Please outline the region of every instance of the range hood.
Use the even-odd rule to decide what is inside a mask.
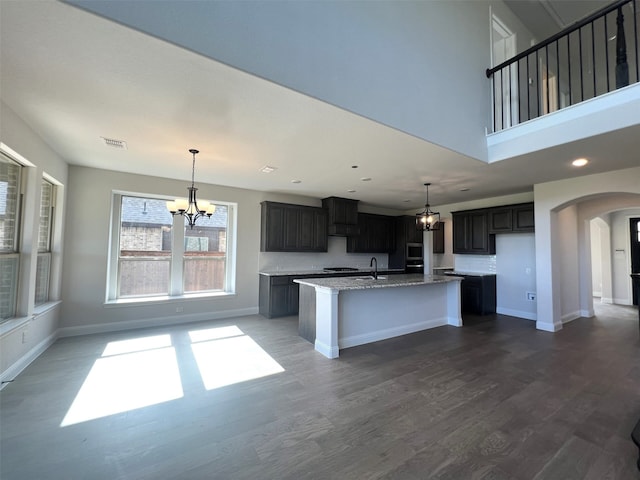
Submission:
[[[360,231],[358,224],[358,210],[357,208],[358,200],[349,199],[338,197],[329,197],[322,200],[322,205],[328,212],[328,235],[333,236],[355,236],[359,235]]]

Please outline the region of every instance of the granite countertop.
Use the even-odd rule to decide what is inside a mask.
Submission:
[[[453,271],[449,271],[444,275],[451,275],[472,276],[479,276],[477,277],[486,276],[496,276],[496,274],[494,273],[478,272],[470,272],[466,271],[452,270]]]
[[[293,280],[295,282],[304,285],[323,288],[335,291],[398,287],[447,283],[450,282],[461,281],[461,277],[451,277],[436,275],[408,274],[402,274],[400,275],[392,275],[387,277],[375,279],[368,277],[348,277],[328,278],[304,279]]]
[[[373,268],[362,268],[357,270],[347,271],[336,271],[314,270],[268,270],[259,272],[260,275],[271,276],[285,276],[308,275],[320,275],[327,276],[348,274],[352,274],[356,275],[361,274],[370,274]],[[378,269],[378,273],[381,274],[393,272],[403,272],[403,269]]]

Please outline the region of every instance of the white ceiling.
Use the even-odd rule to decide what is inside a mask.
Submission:
[[[186,180],[191,180],[191,157],[187,149],[197,147],[196,181],[264,191],[299,194],[319,198],[333,195],[359,199],[364,203],[403,210],[421,207],[424,203],[424,181],[431,181],[430,201],[436,205],[529,191],[536,183],[636,165],[640,130],[616,132],[491,165],[459,154],[253,76],[181,48],[62,3],[47,1],[0,1],[1,98],[69,164]],[[576,152],[598,159],[580,172],[566,167]],[[101,136],[127,141],[127,151],[105,146]],[[259,172],[264,164],[278,168],[269,174]]]

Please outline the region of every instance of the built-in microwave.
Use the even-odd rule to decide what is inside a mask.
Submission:
[[[406,260],[423,260],[423,243],[406,243]]]

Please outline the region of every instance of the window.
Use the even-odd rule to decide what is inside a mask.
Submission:
[[[55,189],[54,185],[46,180],[43,180],[41,186],[41,194],[40,213],[38,241],[35,294],[35,305],[39,305],[49,301],[49,285],[51,266],[51,246]]]
[[[4,155],[0,155],[0,319],[6,319],[16,316],[16,305],[19,267],[19,258],[18,243],[21,193],[20,191],[22,167]]]
[[[230,227],[230,211],[234,205],[216,203],[216,210],[211,218],[200,218],[192,230],[179,215],[174,217],[167,211],[165,199],[149,197],[115,194],[114,211],[118,217],[114,222],[116,237],[111,241],[117,243],[112,250],[117,252],[117,260],[112,257],[108,299],[112,300],[141,297],[174,296],[197,293],[228,292],[232,290],[229,261],[228,238]]]

